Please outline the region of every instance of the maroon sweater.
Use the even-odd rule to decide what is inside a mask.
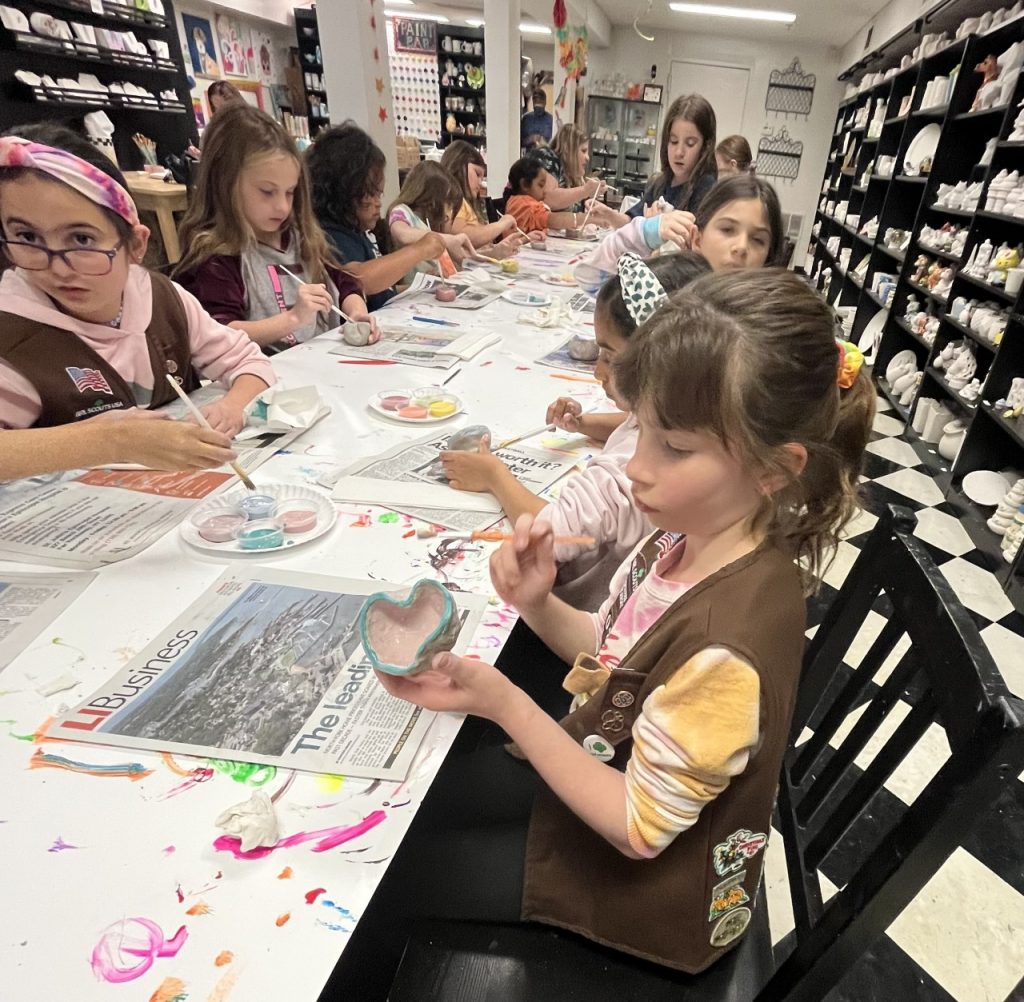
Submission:
[[[196,268],[176,276],[176,280],[197,298],[209,314],[222,324],[248,320],[246,290],[242,276],[240,260],[237,256],[216,255],[209,258]],[[328,267],[327,272],[339,291],[339,305],[348,295],[363,295],[361,283],[352,276],[333,267]]]

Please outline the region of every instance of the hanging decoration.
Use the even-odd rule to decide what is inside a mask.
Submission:
[[[759,176],[767,176],[795,182],[798,175],[804,146],[803,142],[790,137],[785,126],[773,133],[766,125],[759,142],[756,159],[756,171]]]
[[[789,114],[807,117],[811,110],[816,82],[816,75],[803,73],[799,58],[795,58],[786,70],[771,70],[765,102],[765,110],[777,114],[783,114],[788,118]]]
[[[569,82],[578,80],[586,71],[589,47],[587,29],[585,25],[576,27],[573,38],[567,23],[567,15],[564,0],[555,0],[552,14],[559,48],[559,64],[565,71],[565,77],[554,104],[559,108],[565,108]]]
[[[653,0],[648,0],[637,7],[637,12],[632,21],[632,26],[635,33],[642,39],[648,42],[653,42],[656,38],[652,35],[648,35],[643,32],[639,25],[640,19],[649,13],[653,4]]]

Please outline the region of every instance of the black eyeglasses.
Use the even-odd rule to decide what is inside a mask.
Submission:
[[[111,273],[114,260],[125,243],[123,238],[110,250],[92,249],[71,249],[53,250],[42,245],[0,238],[0,242],[6,255],[13,265],[31,271],[44,271],[50,268],[55,257],[60,258],[68,268],[78,274],[88,276],[102,276]]]

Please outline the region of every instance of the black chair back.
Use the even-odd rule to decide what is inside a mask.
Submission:
[[[1002,787],[1024,769],[1024,703],[1009,693],[974,623],[914,533],[915,518],[907,509],[892,508],[876,527],[807,650],[792,730],[793,738],[781,778],[777,817],[785,843],[796,929],[793,947],[757,1000],[784,999],[788,1002],[819,1002],[902,911],[964,839],[976,819],[996,800]],[[949,748],[948,758],[887,831],[864,825],[874,799],[933,724],[942,725]],[[861,858],[850,865],[844,887],[823,905],[817,872],[839,844],[861,848]],[[891,606],[887,621],[856,668],[844,665],[844,659],[873,606],[882,601]],[[806,726],[813,725],[812,737],[796,745]],[[845,837],[855,822],[860,825],[856,839]],[[884,680],[881,669],[896,661]]]

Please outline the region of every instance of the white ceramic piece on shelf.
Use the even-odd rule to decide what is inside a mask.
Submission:
[[[943,435],[943,429],[951,420],[953,416],[948,406],[943,402],[937,402],[933,408],[927,419],[921,435],[922,439],[931,444],[937,444]]]
[[[923,373],[919,372],[915,372],[910,382],[904,389],[898,399],[899,404],[905,407],[909,407],[912,403],[922,382]]]
[[[943,427],[942,434],[937,446],[937,450],[940,456],[950,462],[954,461],[966,434],[966,427],[961,420],[957,419],[950,422]]]
[[[965,475],[962,482],[962,490],[969,499],[977,504],[985,506],[996,506],[1000,504],[1012,486],[1006,477],[999,472],[987,470],[977,470]]]
[[[905,371],[891,383],[892,393],[898,396],[902,395],[907,388],[913,385],[919,374],[916,366]]]

